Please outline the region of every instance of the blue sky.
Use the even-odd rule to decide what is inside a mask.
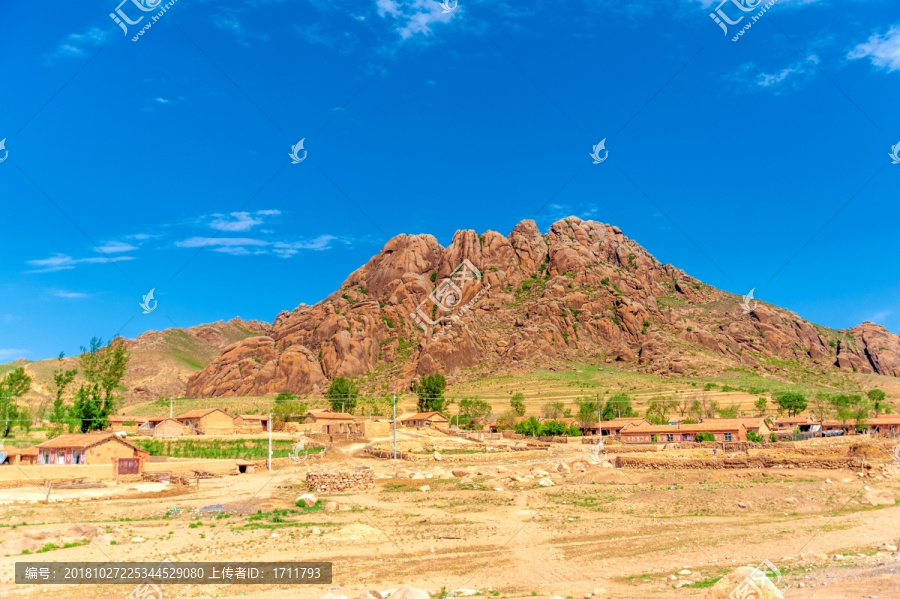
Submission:
[[[279,311],[322,299],[396,233],[432,233],[446,246],[457,229],[510,231],[521,219],[535,218],[542,230],[568,214],[615,224],[658,257],[717,287],[785,306],[815,322],[838,328],[873,319],[900,333],[900,247],[895,243],[900,169],[887,155],[900,140],[900,5],[894,0],[779,0],[734,42],[731,37],[766,5],[743,13],[731,0],[719,8],[730,19],[745,18],[725,34],[709,15],[719,6],[704,0],[529,2],[465,1],[448,13],[433,0],[177,1],[135,41],[131,40],[165,4],[145,13],[129,0],[120,9],[133,22],[125,33],[110,17],[118,2],[88,0],[49,7],[35,2],[5,2],[0,9],[0,139],[5,138],[0,175],[4,219],[0,284],[0,360],[72,354],[93,335],[134,337],[143,331],[233,318],[273,320]],[[591,147],[605,137],[608,159],[593,165]],[[138,303],[152,287],[159,307],[145,315]],[[293,165],[288,153],[303,138],[307,159]]]

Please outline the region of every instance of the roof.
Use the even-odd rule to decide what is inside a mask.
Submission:
[[[410,421],[427,420],[435,416],[438,416],[446,420],[450,420],[440,412],[433,411],[428,412],[423,412],[414,414],[400,419],[401,422]]]
[[[40,448],[63,448],[84,449],[107,441],[111,439],[121,442],[131,447],[136,450],[143,451],[132,443],[113,433],[105,432],[94,432],[96,433],[72,434],[65,434],[34,446]]]
[[[798,416],[794,417],[781,417],[776,419],[775,422],[777,424],[801,424],[812,423],[812,419],[807,416],[803,417]]]
[[[167,417],[159,416],[144,416],[122,415],[112,415],[107,418],[108,423],[120,423],[132,421],[137,423],[154,422],[159,422],[167,419]]]
[[[900,415],[879,415],[881,416],[871,417],[865,420],[866,424],[870,425],[889,424],[900,425]]]
[[[245,420],[268,420],[269,416],[268,415],[254,414],[247,414],[243,415],[235,416],[241,418]]]
[[[643,423],[649,424],[649,421],[644,418],[636,417],[634,418],[617,418],[601,422],[601,428],[621,428],[630,425],[634,426]]]
[[[196,419],[201,418],[213,412],[217,411],[221,411],[227,415],[225,411],[220,408],[208,408],[206,409],[198,409],[192,410],[178,416],[177,415],[177,419]]]
[[[38,446],[31,446],[26,448],[20,449],[18,452],[20,456],[24,456],[28,455],[37,456],[38,452]]]
[[[742,427],[746,429],[745,425],[736,419],[722,419],[722,421],[711,423],[707,422],[695,424],[665,425],[645,425],[630,427],[622,432],[622,434],[665,433],[682,433],[705,432],[724,432],[737,431]]]
[[[318,420],[354,420],[353,416],[351,414],[347,413],[334,412],[328,409],[317,409],[315,410],[308,410],[307,416],[311,416]]]
[[[744,424],[746,428],[758,428],[765,422],[766,418],[756,417],[741,417],[732,419],[718,418],[706,418],[702,419],[702,423],[711,424],[716,424],[724,426],[734,426],[739,423]]]

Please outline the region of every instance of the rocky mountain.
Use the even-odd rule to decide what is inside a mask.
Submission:
[[[844,332],[817,326],[784,309],[756,301],[742,307],[742,298],[709,286],[670,265],[663,264],[614,226],[572,217],[555,223],[543,235],[532,220],[520,222],[507,237],[491,230],[480,235],[470,230],[458,231],[446,249],[431,235],[400,235],[390,240],[368,263],[351,274],[338,290],[317,304],[280,313],[268,332],[227,345],[218,357],[188,380],[186,396],[225,396],[321,393],[335,376],[385,375],[385,390],[404,390],[418,376],[440,372],[457,381],[476,365],[497,372],[524,367],[543,367],[560,360],[618,361],[624,367],[664,375],[704,374],[736,366],[778,372],[787,361],[809,371],[824,372],[835,369],[900,377],[900,337],[868,321]]]

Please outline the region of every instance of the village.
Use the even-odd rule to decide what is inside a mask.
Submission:
[[[638,416],[588,422],[571,416],[521,415],[509,422],[490,416],[479,426],[459,426],[452,411],[400,411],[397,417],[360,416],[319,406],[288,422],[269,414],[235,413],[226,404],[162,416],[110,414],[105,430],[64,434],[27,447],[5,447],[0,475],[0,564],[3,572],[24,554],[41,553],[41,560],[86,559],[128,561],[209,561],[235,543],[247,544],[260,559],[291,559],[299,554],[334,563],[334,581],[324,586],[305,585],[296,590],[234,583],[217,591],[219,597],[384,597],[415,599],[497,593],[501,596],[668,597],[728,597],[720,591],[739,584],[763,554],[780,568],[779,588],[759,597],[846,597],[853,584],[874,596],[890,597],[896,589],[900,524],[893,514],[900,487],[900,416],[883,414],[866,418],[865,423],[828,419],[819,422],[811,415],[721,418],[673,418],[665,425]],[[105,597],[110,587],[52,585],[41,592],[48,597]],[[173,587],[175,597],[205,597],[210,586],[185,584]],[[547,569],[541,557],[548,551],[562,552],[556,562],[566,573]],[[4,573],[0,593],[26,592]],[[531,422],[565,434],[523,434]],[[753,542],[741,542],[747,524],[754,526]],[[676,524],[683,518],[697,519],[690,531]],[[214,457],[194,448],[223,447]],[[642,553],[640,561],[623,558],[629,551]],[[697,542],[715,534],[716,543]],[[375,589],[385,579],[395,585]],[[417,518],[415,525],[396,514]]]

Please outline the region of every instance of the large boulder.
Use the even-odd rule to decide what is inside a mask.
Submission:
[[[16,556],[21,555],[23,551],[28,551],[33,552],[41,548],[42,544],[39,542],[24,536],[7,538],[0,546],[0,554],[7,555],[12,555]]]
[[[395,590],[390,596],[391,599],[430,599],[429,593],[407,586],[402,586]]]

